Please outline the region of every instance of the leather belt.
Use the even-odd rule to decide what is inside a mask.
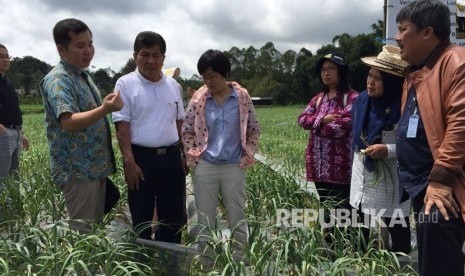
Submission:
[[[132,145],[133,150],[141,151],[158,155],[168,154],[174,152],[179,152],[181,149],[183,145],[181,141],[179,141],[174,144],[166,147],[148,147],[132,144]]]

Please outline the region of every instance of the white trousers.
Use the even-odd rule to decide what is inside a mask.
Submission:
[[[235,251],[233,255],[240,259],[243,254],[243,248],[247,243],[247,226],[245,222],[245,212],[244,212],[246,200],[245,189],[245,169],[239,168],[239,164],[216,165],[200,160],[194,170],[194,191],[195,201],[200,229],[199,241],[199,248],[201,252],[205,252],[206,246],[205,242],[208,240],[209,231],[216,228],[216,215],[220,192],[223,200],[229,227],[231,231],[231,235],[234,239],[233,248]]]

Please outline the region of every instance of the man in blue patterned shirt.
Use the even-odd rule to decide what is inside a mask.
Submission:
[[[86,70],[89,66],[95,52],[92,33],[85,23],[76,19],[65,19],[58,22],[53,29],[53,34],[56,46],[61,59],[59,63],[45,76],[40,85],[45,109],[45,117],[50,153],[50,161],[51,173],[54,181],[63,192],[70,220],[70,228],[83,233],[89,233],[92,229],[92,223],[99,223],[103,220],[105,193],[105,183],[106,177],[115,172],[114,154],[112,148],[110,127],[106,115],[111,112],[119,110],[123,107],[123,102],[118,92],[111,93],[102,100],[97,88]]]

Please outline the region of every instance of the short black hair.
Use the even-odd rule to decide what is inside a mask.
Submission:
[[[135,39],[134,46],[134,53],[138,53],[142,48],[149,48],[153,46],[158,45],[162,54],[165,55],[166,51],[166,43],[163,37],[159,34],[155,32],[151,31],[143,31],[138,34]]]
[[[209,49],[204,53],[200,57],[197,64],[197,68],[200,75],[201,75],[209,68],[226,78],[229,76],[231,69],[231,62],[223,52],[218,50]]]
[[[0,44],[0,48],[5,48],[3,49],[9,50],[2,44]]]
[[[70,31],[74,34],[80,34],[88,30],[92,38],[92,33],[88,26],[85,23],[78,19],[72,18],[67,18],[57,22],[53,29],[53,34],[54,40],[56,45],[60,45],[67,48],[71,40]]]
[[[438,0],[418,0],[416,1],[410,2],[399,11],[396,18],[396,22],[409,21],[413,23],[420,30],[421,30],[430,26],[432,27],[435,35],[442,40],[450,37],[451,30],[450,27],[451,23],[450,18],[450,10],[444,3]]]

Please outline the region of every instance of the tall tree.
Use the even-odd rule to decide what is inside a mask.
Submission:
[[[246,77],[247,75],[244,69],[243,64],[244,57],[243,52],[242,50],[236,47],[232,47],[229,51],[224,51],[224,53],[231,63],[231,73],[229,77],[236,80],[242,79]]]
[[[370,27],[371,27],[372,33],[373,34],[375,38],[379,38],[382,40],[384,40],[385,37],[384,32],[384,21],[380,20],[379,19],[377,23],[373,23]]]
[[[281,53],[275,49],[274,44],[271,42],[267,42],[261,49],[260,47],[257,63],[258,61],[257,68],[257,73],[259,76],[263,76],[267,75],[268,71],[278,70],[282,69],[279,63]]]
[[[331,44],[323,45],[314,53],[304,48],[300,49],[298,53],[289,50],[282,53],[277,50],[272,42],[268,42],[258,49],[251,46],[244,48],[233,47],[225,53],[231,61],[232,66],[229,78],[243,84],[250,90],[251,95],[274,98],[276,103],[282,104],[293,103],[306,103],[316,93],[320,90],[319,74],[315,70],[316,61],[322,56],[337,50],[346,57],[351,73],[351,86],[358,91],[365,89],[367,68],[361,62],[359,57],[375,55],[381,50],[383,39],[383,23],[380,19],[377,23],[371,25],[372,33],[368,34],[361,34],[354,36],[344,33],[334,37]],[[11,68],[8,74],[15,87],[23,89],[27,93],[32,93],[38,89],[39,83],[43,76],[50,71],[51,66],[32,57],[26,56],[25,58],[13,58]],[[122,68],[116,73],[108,68],[94,71],[94,79],[103,94],[112,90],[117,79],[123,75],[134,71],[136,67],[134,59],[130,58]],[[188,79],[177,78],[185,91],[189,85],[195,89],[202,85],[201,77],[195,74]]]
[[[11,67],[7,74],[13,83],[16,89],[23,89],[26,95],[39,95],[37,90],[38,86],[38,82],[51,70],[52,66],[38,59],[31,56],[24,56],[26,57],[18,58],[20,57],[14,58],[11,62]]]
[[[125,65],[120,69],[120,73],[123,75],[127,74],[135,70],[136,68],[136,64],[134,58],[129,58]]]
[[[115,73],[109,68],[104,69],[99,69],[91,74],[95,83],[99,89],[103,97],[107,95],[112,91],[114,87],[115,81],[112,77],[114,74]]]

